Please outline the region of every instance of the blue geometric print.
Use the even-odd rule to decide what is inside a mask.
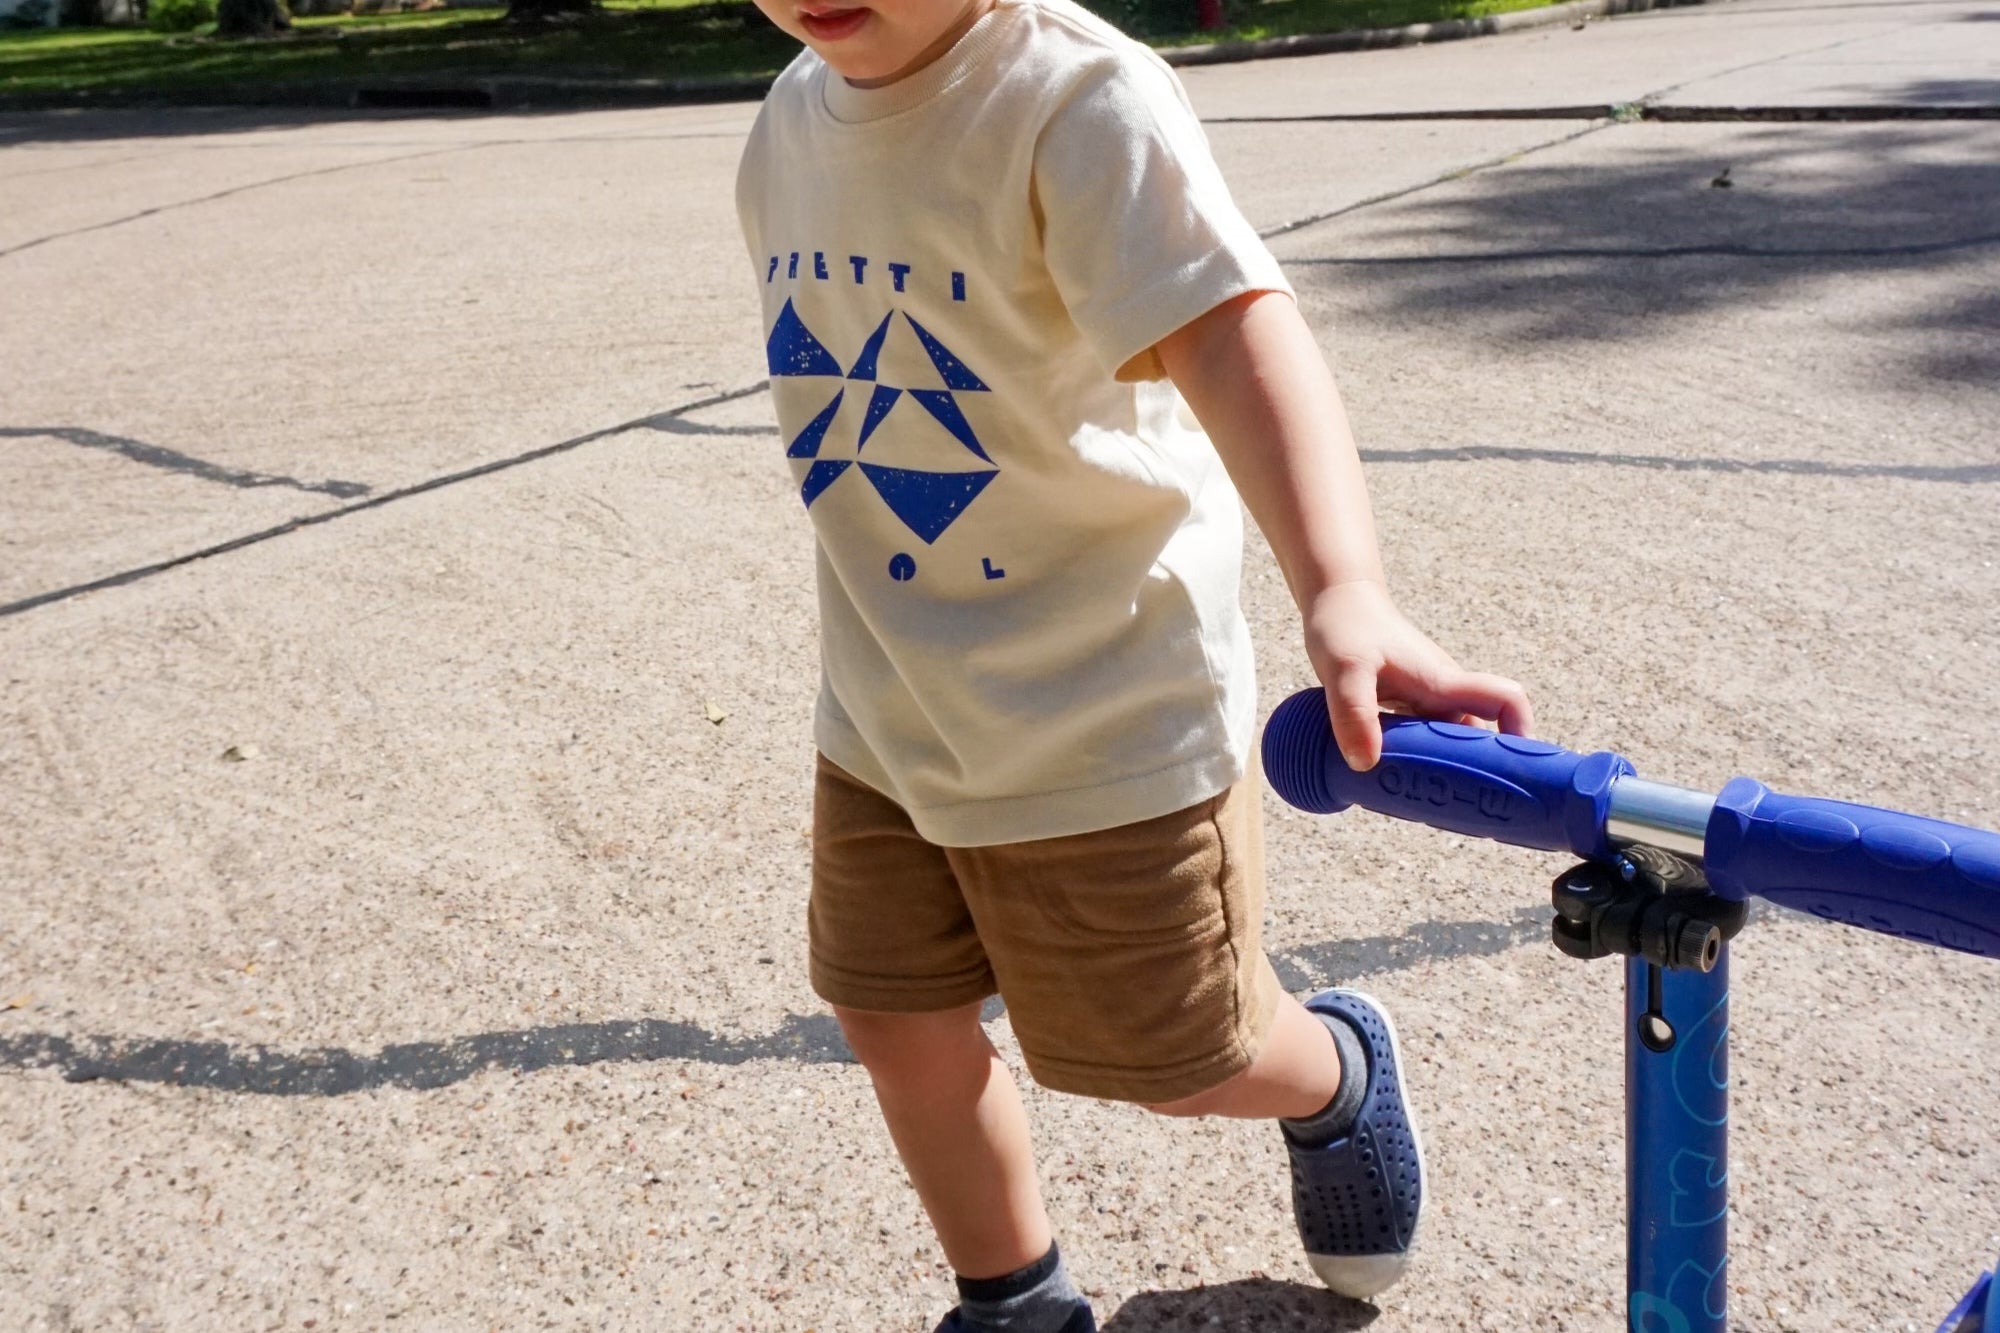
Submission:
[[[801,494],[804,504],[809,508],[815,499],[835,480],[852,466],[851,460],[821,460],[813,463],[808,470],[801,489]]]
[[[947,391],[912,389],[908,393],[917,401],[964,446],[984,461],[993,462],[983,449],[952,394]]]
[[[838,411],[845,390],[836,393],[832,400],[799,434],[787,451],[788,457],[797,458],[813,458],[817,456],[819,448]]]
[[[878,358],[895,312],[886,315],[866,342],[852,370],[848,372],[847,378],[860,381],[872,381],[876,379]]]
[[[823,342],[807,327],[789,298],[775,320],[767,342],[767,361],[772,377],[824,377],[874,383],[854,444],[857,455],[885,424],[906,392],[958,443],[990,467],[971,471],[943,471],[865,463],[859,466],[878,495],[907,528],[929,545],[935,542],[991,482],[998,472],[955,396],[959,392],[990,392],[988,386],[954,353],[906,312],[889,310],[866,339],[851,368],[845,372]],[[787,449],[787,457],[812,460],[801,483],[801,499],[808,507],[854,465],[855,460],[820,457],[845,399],[842,387],[799,432]],[[891,325],[901,313],[945,388],[897,386],[879,382],[880,364]]]
[[[951,473],[944,473],[885,467],[862,462],[861,470],[887,505],[926,545],[934,542],[993,479],[998,470]]]
[[[826,375],[840,376],[840,366],[823,345],[805,326],[788,298],[775,323],[767,343],[767,362],[769,374],[775,377]]]
[[[948,389],[960,391],[987,391],[987,386],[948,349],[913,318],[905,314],[905,319],[916,333]]]
[[[857,444],[857,453],[864,447],[876,429],[886,417],[903,391],[877,383],[873,389]]]

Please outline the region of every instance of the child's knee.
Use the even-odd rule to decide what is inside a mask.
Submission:
[[[954,1074],[982,1077],[992,1053],[979,1022],[979,1003],[957,1009],[926,1013],[892,1013],[834,1007],[834,1013],[851,1051],[876,1081],[900,1085],[947,1080]]]

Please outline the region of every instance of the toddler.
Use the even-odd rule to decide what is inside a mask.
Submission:
[[[1046,1087],[1176,1115],[1276,1118],[1291,1160],[1296,1219],[1310,1265],[1334,1291],[1365,1299],[1401,1275],[1424,1203],[1423,1163],[1389,1016],[1367,995],[1335,988],[1301,1004],[1283,992],[1260,946],[1263,895],[1252,654],[1238,598],[1245,505],[1285,573],[1343,753],[1359,769],[1380,757],[1379,708],[1529,729],[1528,700],[1514,682],[1464,670],[1400,615],[1387,592],[1356,452],[1335,387],[1278,265],[1233,204],[1175,75],[1154,54],[1067,0],[756,0],[769,18],[808,47],[775,82],[752,132],[738,174],[738,209],[762,295],[771,386],[789,461],[815,530],[823,671],[817,709],[809,974],[871,1078],[894,1143],[958,1279],[959,1299],[939,1333],[1091,1333],[1095,1316],[1066,1271],[1040,1198],[1024,1107],[979,1022],[982,1000],[1003,996],[1029,1073]]]

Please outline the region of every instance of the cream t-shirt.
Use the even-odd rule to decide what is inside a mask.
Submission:
[[[738,208],[763,298],[769,372],[786,454],[817,535],[823,676],[814,732],[826,757],[903,805],[923,837],[939,845],[987,845],[1097,830],[1162,815],[1212,797],[1244,774],[1254,726],[1254,662],[1239,602],[1241,505],[1215,451],[1159,368],[1155,343],[1230,297],[1257,290],[1291,291],[1276,262],[1232,202],[1177,78],[1154,54],[1067,0],[1001,0],[942,59],[887,88],[857,90],[807,51],[776,80],[752,131],[738,172]]]

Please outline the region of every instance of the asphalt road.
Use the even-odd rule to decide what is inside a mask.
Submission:
[[[244,111],[0,116],[0,1219],[0,1325],[10,1329],[925,1329],[951,1301],[949,1277],[802,964],[810,705],[816,682],[809,534],[771,425],[753,284],[728,190],[750,106],[426,118]],[[1458,656],[1527,681],[1553,739],[1628,753],[1646,776],[1709,789],[1742,772],[1780,787],[2000,826],[2000,8],[1974,3],[1738,1],[1438,46],[1184,70],[1228,178],[1288,269],[1351,402],[1399,598]],[[1289,986],[1363,983],[1399,1014],[1437,1182],[1421,1261],[1376,1307],[1320,1293],[1297,1252],[1270,1126],[1181,1124],[1035,1092],[1031,1106],[1062,1243],[1110,1329],[1606,1330],[1622,1326],[1621,1100],[1617,969],[1561,961],[1545,943],[1545,884],[1562,863],[1360,815],[1312,820],[1270,801],[1271,945]],[[1764,911],[1735,948],[1732,1303],[1744,1330],[1928,1330],[2000,1251],[2000,965]],[[1280,580],[1260,545],[1245,578],[1269,704],[1307,679]]]

